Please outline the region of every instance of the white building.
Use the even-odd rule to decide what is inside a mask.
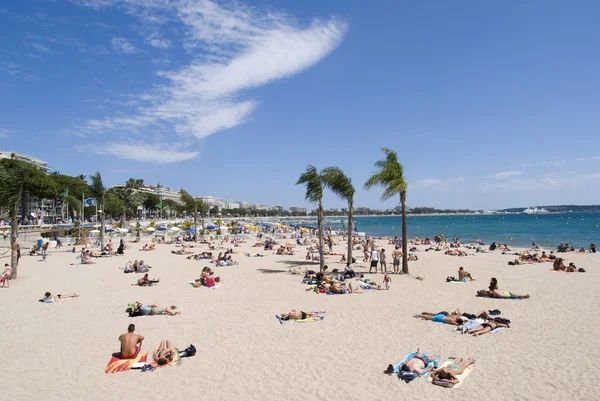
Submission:
[[[250,204],[252,203],[241,201],[243,202],[239,202],[241,208],[244,209],[249,209],[253,208],[254,205]]]
[[[223,207],[226,209],[239,209],[240,207],[240,202],[230,200],[224,202],[225,206]]]
[[[47,164],[47,162],[25,155],[14,152],[4,151],[0,150],[0,159],[9,159],[13,158],[13,154],[15,160],[23,161],[24,162],[37,167],[44,171],[44,172],[48,172],[50,169]]]
[[[222,210],[225,206],[225,202],[222,200],[218,198],[216,198],[212,196],[202,196],[197,198],[200,199],[204,202],[205,206],[206,205],[210,208],[217,207]]]
[[[301,207],[290,207],[290,212],[292,213],[303,214],[307,214],[308,212],[307,208]]]

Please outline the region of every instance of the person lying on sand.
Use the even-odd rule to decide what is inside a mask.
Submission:
[[[479,290],[476,295],[478,297],[496,298],[517,299],[526,299],[530,298],[530,294],[525,294],[521,295],[509,292],[504,292],[497,290],[489,291],[483,290]]]
[[[430,376],[433,380],[454,385],[459,383],[457,376],[463,373],[467,367],[475,363],[475,360],[469,359],[458,358],[452,363],[445,367],[436,370],[432,372]]]
[[[158,349],[154,352],[154,361],[160,366],[173,362],[173,361],[177,355],[177,352],[169,340],[162,340],[160,344]]]
[[[422,312],[420,314],[414,315],[415,318],[425,320],[430,320],[434,322],[442,323],[459,326],[463,321],[460,311],[456,311],[451,313],[445,311],[436,313]]]
[[[501,327],[506,328],[510,328],[510,320],[502,318],[492,318],[487,322],[483,323],[479,326],[471,330],[467,331],[467,334],[472,334],[470,335],[477,336],[482,335],[488,333],[497,328]]]
[[[421,375],[425,373],[433,371],[435,368],[432,366],[428,368],[425,367],[441,355],[441,352],[439,352],[434,355],[429,356],[425,356],[417,350],[416,355],[404,363],[400,365],[399,372],[410,372],[418,374],[416,375]],[[389,374],[393,373],[393,367],[391,364],[386,371],[386,373],[392,368]]]
[[[159,279],[150,279],[149,280],[148,275],[146,272],[142,278],[138,280],[136,284],[132,284],[132,286],[151,286],[154,284],[159,282],[161,280]]]
[[[128,328],[127,333],[119,335],[119,339],[121,346],[121,350],[118,356],[121,359],[133,359],[137,357],[141,348],[143,340],[145,339],[144,336],[140,335],[134,333],[135,329],[135,324],[129,324]]]
[[[361,293],[361,291],[358,291],[354,289],[351,282],[345,283],[331,282],[329,289],[328,287],[329,292],[336,294],[357,293]]]
[[[142,316],[153,315],[166,315],[173,316],[178,315],[181,313],[175,310],[177,307],[173,305],[168,308],[160,308],[155,304],[143,304],[136,301],[136,302],[128,304],[128,308],[126,310],[130,317]]]
[[[310,317],[318,316],[320,314],[318,313],[309,313],[301,311],[292,310],[291,312],[287,313],[283,313],[280,315],[282,321],[297,320],[304,320]]]
[[[46,292],[44,298],[43,298],[38,301],[45,303],[53,303],[57,302],[62,299],[73,298],[79,297],[79,295],[77,294],[58,294],[55,298],[50,292]]]

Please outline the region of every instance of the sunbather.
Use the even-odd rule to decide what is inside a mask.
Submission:
[[[176,307],[173,305],[168,308],[160,308],[155,304],[143,304],[137,301],[129,304],[126,310],[130,317],[140,316],[155,315],[167,315],[172,316],[179,315],[181,312],[175,311]]]
[[[463,373],[467,367],[475,363],[475,360],[469,359],[458,358],[452,363],[445,367],[437,369],[431,373],[430,377],[435,381],[439,381],[444,383],[457,384],[459,383],[457,376]]]
[[[483,323],[479,326],[471,330],[467,331],[467,334],[472,334],[473,336],[477,336],[482,335],[488,333],[497,328],[501,327],[506,328],[510,328],[510,320],[505,319],[501,318],[493,318],[488,321]]]
[[[456,311],[452,313],[447,312],[443,311],[437,313],[421,312],[421,314],[414,315],[414,317],[419,319],[426,320],[430,320],[434,322],[442,323],[459,326],[463,321],[463,320],[459,311]]]
[[[301,311],[292,310],[291,312],[287,313],[282,313],[280,317],[282,321],[295,320],[303,320],[308,318],[309,317],[319,316],[319,313],[309,313]]]
[[[530,294],[525,294],[521,295],[509,292],[504,292],[497,290],[490,291],[484,290],[479,290],[476,296],[479,297],[497,298],[518,299],[525,299],[530,298]]]
[[[121,352],[115,355],[122,359],[131,359],[136,358],[141,348],[144,336],[140,335],[134,333],[135,329],[135,324],[129,324],[127,333],[123,334],[119,336],[119,340],[121,344]]]
[[[40,299],[40,302],[47,303],[54,303],[60,300],[70,298],[75,298],[80,296],[77,294],[57,294],[56,298],[50,292],[46,292],[44,298]]]
[[[404,372],[412,372],[421,375],[425,373],[433,371],[435,369],[433,366],[426,368],[432,361],[439,357],[441,353],[439,352],[434,355],[430,356],[425,356],[417,351],[416,355],[404,363],[400,365],[399,371]]]
[[[470,273],[466,271],[465,271],[463,267],[459,267],[458,276],[459,280],[464,280],[466,279],[473,280],[473,279]]]
[[[351,282],[346,283],[332,282],[331,283],[329,287],[329,292],[336,294],[357,293],[359,293],[353,287]]]
[[[150,286],[160,281],[160,279],[150,279],[149,280],[148,275],[146,272],[142,278],[138,280],[136,284],[132,284],[133,286],[137,285],[138,286]]]
[[[160,344],[158,349],[154,352],[154,361],[160,366],[165,365],[173,361],[177,355],[177,352],[169,340],[163,340]]]

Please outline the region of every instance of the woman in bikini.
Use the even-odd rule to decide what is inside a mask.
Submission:
[[[173,362],[177,354],[177,352],[172,346],[171,342],[168,340],[163,340],[160,344],[158,349],[154,352],[154,361],[160,366]]]
[[[320,314],[316,313],[309,313],[301,311],[292,310],[291,312],[281,314],[281,320],[283,321],[296,320],[304,320],[310,317],[318,316]]]
[[[510,328],[510,320],[498,318],[496,318],[484,323],[483,323],[478,327],[474,329],[467,331],[467,334],[470,334],[474,336],[479,336],[484,334],[489,333],[493,330],[500,327],[506,328]]]
[[[476,362],[472,358],[467,359],[459,358],[452,363],[445,367],[437,369],[431,373],[430,377],[435,381],[444,382],[442,383],[458,384],[459,382],[457,376],[461,375],[464,372],[466,368]]]

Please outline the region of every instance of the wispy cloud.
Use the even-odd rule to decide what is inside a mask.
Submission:
[[[156,22],[168,17],[183,23],[186,33],[182,39],[193,56],[193,61],[188,65],[175,70],[164,70],[157,73],[168,83],[140,96],[141,105],[135,113],[125,111],[117,116],[98,120],[90,120],[78,131],[117,135],[121,132],[135,133],[151,127],[171,134],[166,141],[182,148],[210,135],[241,124],[248,120],[259,101],[242,97],[244,91],[295,75],[317,63],[330,53],[343,41],[347,28],[346,22],[333,18],[328,20],[316,19],[307,27],[302,27],[291,16],[273,12],[260,13],[256,8],[234,3],[219,4],[208,0],[185,0],[171,3],[158,0],[129,0],[123,7],[143,20]],[[153,155],[165,162],[184,160],[197,156],[197,152],[173,150],[169,153],[157,147]],[[147,157],[135,151],[123,151],[125,145],[103,147],[104,152],[133,160],[146,161]],[[109,0],[78,0],[77,3],[98,8],[116,3]],[[115,45],[123,50],[120,39]]]
[[[0,72],[3,72],[9,75],[9,76],[13,76],[17,75],[20,71],[20,67],[16,64],[11,62],[0,62]]]
[[[560,166],[561,166],[567,163],[567,161],[565,160],[558,160],[560,161],[554,161],[544,162],[541,164],[545,165]]]
[[[490,178],[499,179],[506,179],[512,177],[517,177],[522,175],[522,171],[508,171],[504,172],[499,172],[491,175]]]
[[[52,53],[52,52],[48,47],[38,43],[32,43],[32,47],[37,51],[41,53]]]
[[[159,33],[155,31],[155,32],[151,33],[146,39],[146,42],[150,44],[151,46],[162,49],[166,49],[170,47],[171,47],[171,41],[167,39],[163,38],[160,37]]]
[[[9,134],[16,132],[11,130],[5,129],[0,129],[0,138],[8,138],[10,136]]]
[[[453,177],[448,179],[434,178],[426,178],[414,181],[414,188],[430,189],[441,190],[446,191],[452,188],[454,185],[462,183],[466,181],[466,177]]]
[[[91,147],[87,148],[97,154],[106,155],[113,155],[119,158],[132,160],[136,161],[163,164],[178,162],[189,160],[198,156],[199,152],[191,152],[182,150],[164,143],[144,144],[111,143],[107,145]]]
[[[530,163],[523,163],[525,164],[520,164],[519,167],[528,167],[533,166],[536,164]]]
[[[132,44],[126,39],[122,37],[113,37],[111,40],[112,49],[117,52],[119,52],[129,54],[134,53],[137,51],[136,47]]]

